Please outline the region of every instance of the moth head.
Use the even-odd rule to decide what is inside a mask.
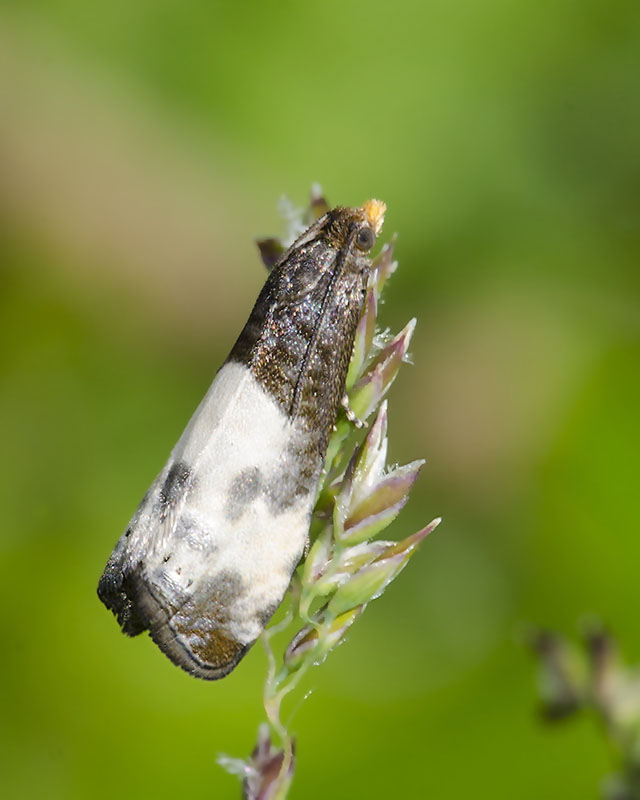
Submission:
[[[355,238],[356,247],[363,252],[368,252],[372,249],[376,242],[376,235],[372,227],[365,223],[357,231]]]
[[[383,224],[386,207],[383,202],[376,200],[369,200],[362,206],[358,208],[336,208],[327,213],[325,233],[330,242],[339,250],[355,248],[356,254],[367,255],[375,245]]]
[[[358,215],[362,220],[359,225],[355,234],[354,242],[357,249],[364,253],[368,253],[374,246],[384,221],[384,216],[386,209],[386,205],[380,201],[373,199],[366,202],[358,211]]]

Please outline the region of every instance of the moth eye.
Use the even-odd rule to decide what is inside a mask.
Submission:
[[[359,230],[356,236],[356,246],[363,251],[368,251],[375,245],[376,239],[375,234],[371,228],[367,226],[362,226]]]

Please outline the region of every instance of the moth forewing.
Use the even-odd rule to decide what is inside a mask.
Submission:
[[[371,262],[367,255],[383,222],[384,204],[371,200],[360,208],[337,208],[328,212],[295,241],[273,268],[236,343],[109,560],[97,589],[101,600],[115,613],[124,632],[132,636],[146,630],[171,660],[195,676],[213,679],[229,673],[256,639],[282,600],[305,546],[318,483],[329,436],[343,392],[355,330],[361,314]]]

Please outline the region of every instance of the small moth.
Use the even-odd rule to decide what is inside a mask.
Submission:
[[[368,255],[382,226],[386,206],[372,199],[359,208],[334,207],[312,224],[276,262],[238,339],[161,471],[142,501],[108,561],[98,587],[99,598],[114,613],[124,633],[134,636],[146,630],[171,661],[196,677],[215,680],[229,673],[253,644],[281,602],[307,543],[311,516],[328,442],[342,398],[356,328],[362,313],[371,262]]]

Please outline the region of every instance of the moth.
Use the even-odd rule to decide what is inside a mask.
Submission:
[[[97,588],[100,599],[113,612],[124,633],[134,637],[147,629],[155,642],[173,662],[194,676],[212,680],[228,675],[258,637],[281,602],[307,543],[311,516],[328,442],[342,399],[356,328],[362,313],[372,261],[368,256],[382,227],[386,206],[372,199],[359,208],[335,207],[319,218],[276,261],[240,335],[161,471],[142,501],[108,561]]]

